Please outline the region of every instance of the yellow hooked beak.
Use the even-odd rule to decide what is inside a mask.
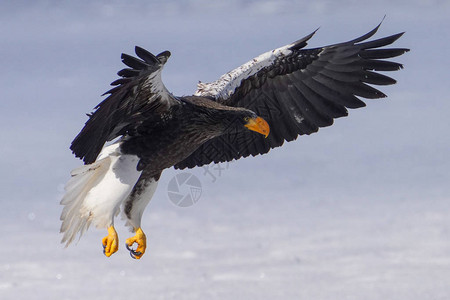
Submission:
[[[259,117],[255,118],[253,118],[249,119],[247,123],[244,126],[251,130],[259,133],[263,135],[267,138],[270,132],[270,128],[268,124],[263,118]]]

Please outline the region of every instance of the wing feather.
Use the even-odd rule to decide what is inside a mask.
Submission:
[[[108,97],[95,107],[95,111],[88,115],[89,118],[84,127],[73,141],[70,148],[76,156],[82,158],[85,164],[89,164],[95,161],[105,142],[112,140],[122,135],[133,126],[141,121],[154,115],[166,111],[172,106],[178,104],[179,101],[171,94],[167,90],[161,80],[161,72],[165,63],[170,55],[168,51],[163,52],[156,56],[140,47],[136,47],[135,51],[138,58],[123,53],[121,57],[123,63],[130,68],[125,68],[119,71],[118,75],[122,77],[110,83],[114,87],[105,93]]]
[[[251,109],[266,120],[271,128],[271,133],[267,139],[253,132],[247,132],[231,135],[227,135],[211,140],[203,145],[189,157],[174,167],[181,168],[199,166],[213,162],[221,162],[248,156],[266,153],[272,148],[280,146],[286,141],[295,140],[299,135],[315,133],[321,127],[331,126],[335,118],[347,116],[347,109],[366,106],[360,98],[373,99],[386,97],[386,95],[370,85],[391,85],[397,81],[376,71],[395,71],[402,68],[402,64],[387,60],[401,55],[410,50],[403,48],[381,48],[391,44],[401,37],[403,33],[368,41],[379,29],[380,23],[376,28],[357,38],[347,42],[316,48],[304,49],[314,32],[304,38],[286,46],[265,53],[236,69],[220,77],[217,81],[210,83],[200,83],[195,95],[211,97],[222,104]]]

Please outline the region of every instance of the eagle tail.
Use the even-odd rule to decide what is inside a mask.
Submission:
[[[102,228],[106,228],[112,225],[114,217],[117,216],[120,210],[120,206],[128,196],[138,179],[141,172],[136,170],[138,159],[136,156],[120,154],[119,147],[119,142],[104,148],[95,162],[75,169],[71,172],[71,178],[65,186],[65,194],[61,202],[64,207],[60,218],[62,222],[60,232],[64,234],[61,242],[66,244],[66,247],[74,240],[78,233],[80,238],[93,222],[96,227]]]

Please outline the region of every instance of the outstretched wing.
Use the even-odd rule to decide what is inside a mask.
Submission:
[[[211,97],[222,104],[251,109],[270,123],[271,133],[267,139],[250,131],[225,135],[208,141],[189,157],[174,167],[181,168],[199,166],[213,162],[222,162],[249,156],[266,153],[272,148],[280,146],[286,141],[295,140],[299,135],[315,133],[320,127],[331,126],[334,119],[348,114],[347,108],[358,108],[366,105],[359,97],[371,99],[386,97],[383,93],[369,85],[387,85],[394,84],[396,80],[373,71],[394,71],[403,68],[400,63],[383,60],[401,55],[410,50],[401,48],[379,48],[391,44],[401,37],[402,33],[371,41],[365,41],[375,34],[379,26],[364,35],[351,41],[313,49],[303,49],[314,33],[288,45],[263,54],[238,68],[224,75],[217,81],[206,84],[200,83],[196,95]]]
[[[161,79],[161,72],[163,67],[170,55],[169,51],[162,52],[156,56],[145,50],[136,46],[135,51],[139,59],[126,54],[121,54],[122,62],[129,67],[121,70],[118,74],[121,78],[111,83],[115,87],[105,93],[110,95],[105,100],[95,107],[96,111],[89,115],[89,119],[82,130],[73,141],[70,148],[76,156],[82,158],[85,164],[89,164],[95,161],[105,142],[109,141],[123,134],[132,126],[136,126],[141,121],[154,115],[163,113],[179,101],[173,95],[168,92]]]

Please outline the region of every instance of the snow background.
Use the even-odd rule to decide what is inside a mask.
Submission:
[[[450,163],[448,158],[450,101],[448,93],[450,2],[437,0],[381,1],[192,1],[3,1],[0,5],[0,118],[0,196],[0,299],[110,299],[143,297],[155,299],[450,299]],[[211,81],[261,53],[294,41],[321,27],[308,46],[315,47],[352,39],[372,29],[386,13],[386,18],[376,38],[404,31],[408,32],[394,46],[412,48],[412,51],[396,60],[405,64],[405,70],[390,74],[399,81],[395,86],[382,88],[389,98],[369,101],[367,108],[351,111],[349,117],[337,120],[333,126],[272,151],[267,155],[223,165],[224,170],[198,168],[190,171],[202,182],[202,194],[198,203],[188,208],[177,207],[168,200],[167,184],[178,172],[170,169],[164,172],[157,191],[143,218],[143,227],[148,237],[148,253],[139,261],[132,260],[122,243],[130,234],[121,225],[117,226],[121,242],[120,251],[108,259],[103,256],[100,242],[106,232],[91,228],[78,244],[65,249],[59,242],[59,202],[70,171],[80,163],[67,148],[86,120],[85,114],[95,107],[121,67],[120,52],[132,53],[136,44],[156,53],[169,49],[173,53],[162,76],[167,87],[176,95],[193,94],[197,80]]]

